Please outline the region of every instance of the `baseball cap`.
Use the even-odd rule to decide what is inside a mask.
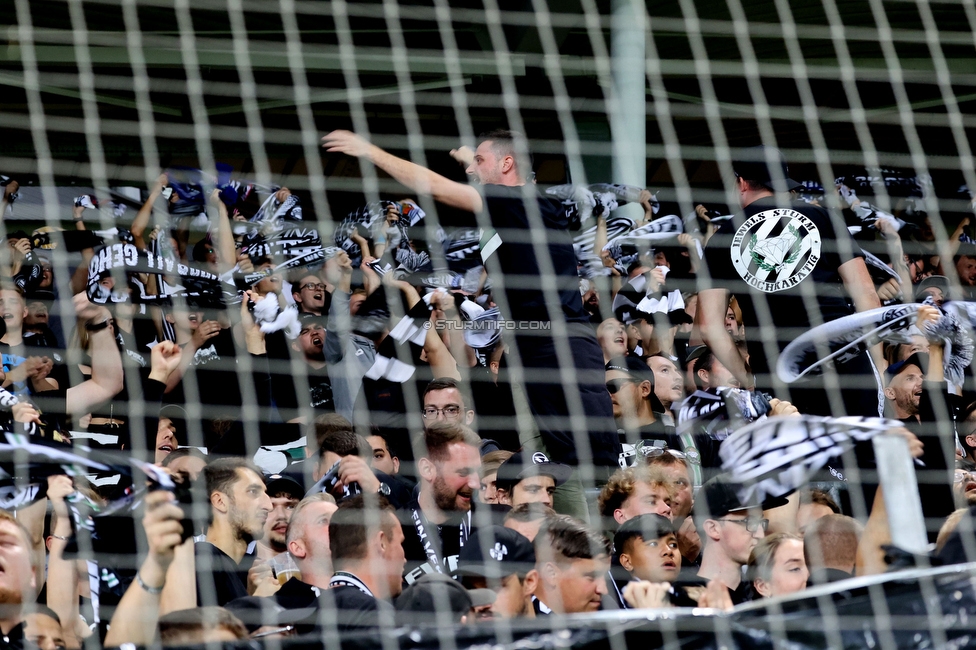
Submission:
[[[727,474],[721,474],[714,477],[702,485],[699,494],[700,498],[696,498],[696,504],[701,504],[705,506],[705,511],[701,514],[704,518],[717,519],[731,513],[755,508],[770,509],[787,504],[788,500],[782,497],[770,497],[761,502],[756,499],[745,501],[741,500],[739,492],[742,485],[732,481]]]
[[[738,176],[746,180],[757,182],[775,191],[784,192],[799,188],[803,185],[789,178],[788,167],[785,158],[779,149],[764,145],[760,145],[745,150],[739,158],[732,163],[733,169]],[[772,160],[772,168],[768,163]]]
[[[635,536],[647,541],[654,540],[669,534],[675,534],[675,530],[671,521],[662,515],[654,514],[644,514],[632,518],[621,524],[614,536],[613,542],[615,551],[619,554],[627,541]]]
[[[319,610],[314,607],[309,607],[297,609],[287,609],[276,603],[274,599],[254,596],[248,596],[235,599],[227,604],[226,608],[242,622],[251,634],[263,626],[280,626],[296,624],[314,619]]]
[[[510,490],[516,484],[527,477],[543,475],[552,477],[557,486],[567,482],[573,470],[569,466],[553,462],[542,452],[523,451],[513,455],[500,466],[497,473],[496,483],[499,488]]]
[[[654,391],[655,383],[654,373],[644,360],[632,355],[615,357],[605,364],[605,371],[613,370],[627,373],[634,379],[641,381],[650,381],[651,385],[651,391],[649,397],[652,412],[657,413],[665,413],[665,409]]]
[[[708,350],[708,346],[704,345],[698,345],[687,348],[685,359],[685,364],[691,363],[699,358]]]
[[[284,472],[282,473],[265,474],[266,491],[269,496],[273,496],[280,493],[286,493],[300,500],[305,496],[306,490],[304,486],[304,476],[302,473]]]
[[[920,301],[925,298],[920,295],[926,290],[932,288],[937,288],[941,290],[944,298],[949,296],[949,281],[948,277],[941,275],[933,275],[922,280],[914,289],[914,296],[916,301]]]
[[[188,445],[187,428],[187,424],[188,416],[186,411],[183,407],[176,404],[168,404],[160,408],[158,416],[161,419],[165,418],[170,420],[175,428],[175,433],[178,442],[182,445]]]
[[[927,356],[923,361],[922,354],[916,353],[903,360],[889,365],[886,371],[890,378],[894,378],[909,367],[909,366],[914,365],[924,372],[927,367]]]
[[[429,621],[432,614],[442,612],[444,604],[448,605],[450,611],[459,617],[467,614],[473,606],[473,601],[467,590],[458,582],[444,574],[433,573],[424,575],[405,589],[396,600],[395,605],[398,614],[402,619],[404,614],[411,619],[401,621],[405,623]],[[422,615],[414,618],[409,614]]]
[[[496,525],[478,529],[471,535],[460,550],[456,572],[457,576],[474,576],[488,578],[503,578],[513,574],[523,576],[535,566],[536,560],[534,546],[526,537],[512,529]]]

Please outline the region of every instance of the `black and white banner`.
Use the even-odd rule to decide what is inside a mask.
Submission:
[[[176,295],[182,295],[191,303],[202,307],[219,308],[223,305],[223,293],[221,279],[209,272],[177,262],[171,257],[157,255],[151,252],[139,249],[132,243],[115,243],[98,249],[89,264],[87,295],[90,301],[97,304],[136,302],[150,303],[164,301]],[[136,278],[136,274],[168,275],[178,277],[180,284],[176,285],[163,284],[153,296],[145,293],[145,285]],[[125,274],[128,281],[124,286],[115,285],[112,289],[102,286],[101,281],[114,275],[115,270]],[[130,283],[139,289],[139,295],[131,296]]]
[[[769,497],[780,497],[805,485],[812,476],[859,441],[867,441],[878,435],[904,425],[899,421],[880,418],[846,417],[839,418],[803,416],[765,418],[738,429],[723,442],[719,452],[722,462],[723,471],[729,473],[733,482],[742,484],[741,499],[762,501]]]

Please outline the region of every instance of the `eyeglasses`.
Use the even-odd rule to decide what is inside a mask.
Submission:
[[[637,451],[646,458],[655,458],[660,457],[666,453],[678,459],[685,460],[691,463],[700,464],[701,460],[700,452],[694,449],[689,449],[684,452],[676,450],[644,444],[644,441],[640,441],[636,447]]]
[[[745,527],[746,531],[750,533],[755,533],[760,526],[765,533],[768,529],[769,520],[764,518],[759,518],[750,517],[741,520],[735,519],[718,519],[718,521],[734,523]]]
[[[461,407],[457,405],[449,405],[443,408],[425,407],[422,412],[424,419],[433,419],[442,413],[446,419],[457,418],[461,412]]]
[[[300,286],[300,290],[304,290],[307,289],[315,291],[323,291],[326,289],[326,285],[322,283],[314,283],[310,282]]]
[[[615,394],[627,383],[641,383],[641,381],[633,378],[616,378],[618,379],[613,379],[606,382],[606,388],[611,395]]]
[[[958,484],[971,480],[976,481],[976,474],[963,470],[955,470],[954,475],[954,483]]]

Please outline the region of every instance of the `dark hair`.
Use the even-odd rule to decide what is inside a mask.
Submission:
[[[372,514],[380,515],[379,529],[392,540],[393,536],[393,526],[398,524],[393,506],[382,496],[371,494],[368,504],[364,495],[361,494],[338,503],[338,509],[332,516],[329,526],[329,537],[331,554],[335,568],[340,568],[343,563],[350,560],[360,560],[366,558],[368,541],[371,534],[368,520],[372,518],[363,511],[370,510]],[[392,516],[392,524],[390,516],[382,517],[383,511]]]
[[[184,447],[174,450],[165,456],[161,463],[162,467],[169,467],[169,465],[180,458],[187,457],[192,457],[207,461],[207,457],[197,449],[188,447]]]
[[[841,509],[834,499],[825,491],[818,489],[813,489],[809,490],[805,490],[800,493],[800,505],[817,504],[828,507],[834,514],[841,514]]]
[[[427,384],[423,396],[425,401],[426,396],[431,392],[441,390],[456,389],[460,394],[462,402],[462,409],[466,408],[468,404],[473,403],[468,398],[465,389],[459,381],[449,377],[443,377],[441,378],[436,378]]]
[[[526,151],[527,157],[527,164],[524,168],[520,162],[518,153],[515,144],[516,140],[523,137],[522,134],[506,129],[496,129],[481,134],[478,139],[479,144],[485,142],[492,142],[492,147],[496,153],[502,156],[512,156],[516,163],[515,168],[519,177],[525,179],[529,177],[533,167],[533,161],[531,152]]]
[[[655,514],[643,514],[635,517],[623,523],[615,534],[613,540],[614,552],[618,554],[624,553],[632,540],[639,539],[645,542],[662,538],[671,535],[676,535],[672,522],[665,517]]]
[[[240,620],[230,612],[222,607],[209,606],[171,612],[159,618],[158,623],[160,640],[163,645],[194,645],[208,641],[207,633],[221,628],[230,632],[240,640],[248,638],[248,633],[246,628]]]
[[[479,448],[482,439],[468,427],[460,423],[446,422],[436,422],[428,427],[424,434],[424,441],[427,452],[427,457],[433,460],[445,460],[449,455],[447,449],[453,443],[467,444]]]
[[[61,625],[61,619],[55,611],[46,605],[36,603],[29,606],[24,613],[27,615],[36,614],[47,616],[51,618]]]
[[[705,370],[710,373],[712,369],[714,359],[714,355],[710,349],[706,347],[699,357],[695,361],[693,368],[693,375],[696,386],[701,386],[702,384],[701,380],[698,375],[699,370]]]
[[[352,432],[354,429],[350,421],[344,417],[338,414],[331,413],[320,415],[315,418],[307,435],[308,440],[314,438],[318,447],[321,447],[323,439],[332,433],[340,431],[347,431]]]
[[[331,452],[341,457],[350,456],[359,456],[368,459],[372,457],[372,451],[367,442],[360,436],[351,429],[349,430],[336,430],[329,433],[321,439],[318,454],[321,459],[325,453]]]
[[[550,518],[556,516],[556,512],[552,508],[541,503],[523,503],[510,509],[505,515],[503,523],[510,521],[517,521],[523,523],[528,523]]]
[[[300,293],[300,288],[298,284],[301,280],[307,277],[315,277],[319,283],[321,280],[315,271],[308,269],[298,269],[288,274],[288,280],[292,287],[292,293],[295,294]]]
[[[229,495],[232,487],[239,479],[238,470],[249,469],[260,477],[264,477],[261,471],[252,461],[238,457],[228,457],[215,460],[207,464],[203,472],[205,479],[208,498],[218,491]]]
[[[558,563],[583,559],[591,559],[610,555],[611,549],[609,539],[594,531],[578,520],[568,515],[556,515],[544,521],[534,542],[537,557],[547,557]]]
[[[976,411],[976,400],[960,410],[956,418],[958,432],[957,437],[966,454],[967,457],[971,458],[976,448],[967,442],[966,438],[976,432],[966,433],[966,431],[960,430],[959,424],[967,421]]]

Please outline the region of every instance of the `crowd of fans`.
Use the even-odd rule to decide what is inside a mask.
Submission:
[[[318,222],[303,220],[301,200],[292,192],[186,169],[167,169],[129,220],[124,201],[83,195],[73,205],[74,228],[16,231],[8,219],[0,260],[3,444],[0,465],[9,476],[0,499],[0,639],[14,647],[77,648],[93,637],[106,646],[361,633],[407,625],[443,626],[634,608],[703,607],[722,612],[747,601],[797,594],[810,586],[886,571],[891,537],[868,443],[813,469],[823,471],[775,493],[742,485],[725,441],[749,423],[831,422],[810,417],[862,416],[905,441],[918,466],[920,503],[941,562],[965,561],[958,527],[976,500],[976,439],[967,302],[976,298],[976,247],[965,215],[953,233],[925,210],[931,203],[924,180],[883,174],[839,178],[834,189],[792,181],[779,151],[761,147],[734,164],[738,206],[697,207],[685,217],[669,213],[649,190],[608,184],[537,189],[517,135],[499,130],[450,153],[468,171],[469,183],[456,182],[381,150],[354,133],[335,131],[322,138],[325,151],[364,158],[416,193],[415,198],[370,203],[339,222],[326,246]],[[776,373],[788,343],[814,328],[892,306],[922,304],[897,314],[901,327],[851,349],[848,327],[803,364],[828,369],[787,385]],[[471,215],[469,225],[448,231],[432,226],[420,203],[430,200]],[[0,214],[8,215],[17,197],[17,181],[6,180]],[[889,212],[862,199],[886,194]],[[862,478],[847,485],[852,462]]]

